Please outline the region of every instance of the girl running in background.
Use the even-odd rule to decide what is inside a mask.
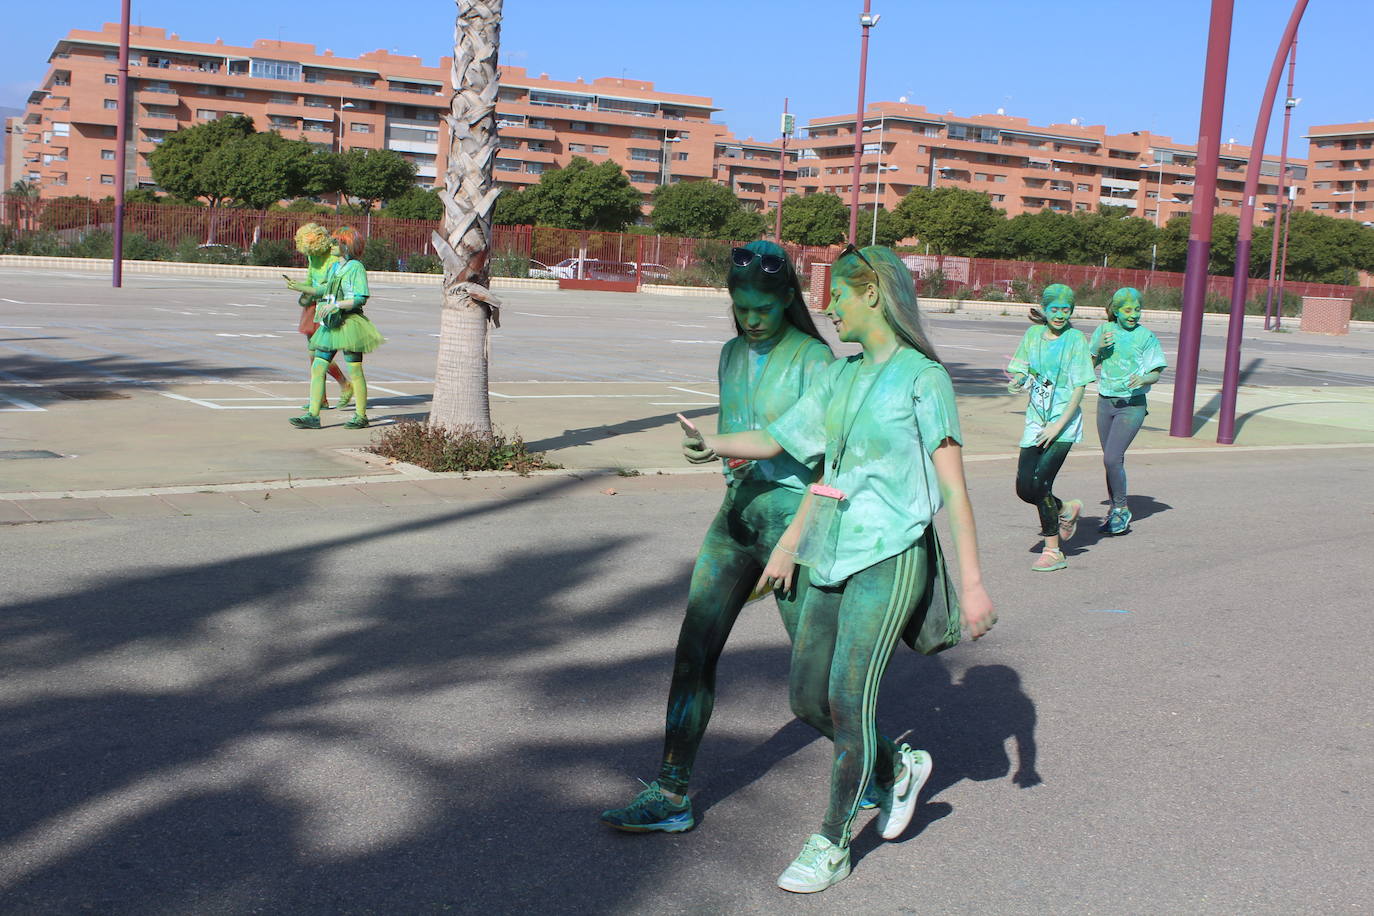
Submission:
[[[339,260],[333,241],[325,228],[313,222],[302,224],[295,234],[296,249],[308,259],[307,279],[303,281],[286,280],[287,288],[299,293],[298,302],[302,309],[298,329],[307,337],[307,348],[310,353],[309,340],[319,326],[315,318],[316,306],[326,291],[326,278],[332,268]],[[331,360],[326,372],[340,385],[339,410],[347,407],[352,398],[349,382],[337,364]],[[329,409],[328,401],[322,401],[321,408]]]
[[[727,493],[698,554],[679,637],[667,708],[664,749],[659,776],[624,807],[603,812],[600,819],[617,830],[679,832],[693,828],[695,819],[687,793],[695,757],[714,706],[716,666],[738,614],[759,584],[762,573],[810,484],[817,479],[817,461],[804,463],[784,454],[767,460],[723,462]],[[783,248],[769,241],[757,241],[733,250],[728,280],[736,336],[721,349],[718,371],[721,433],[761,429],[787,411],[834,359],[828,345],[823,342],[803,301],[801,283]],[[798,603],[791,581],[778,583],[775,596],[789,639],[795,634]],[[702,452],[693,459],[699,464],[716,460],[716,455]]]
[[[1127,499],[1127,478],[1124,465],[1125,453],[1141,427],[1147,414],[1147,393],[1168,365],[1155,333],[1139,324],[1142,312],[1141,294],[1137,289],[1126,287],[1115,292],[1107,310],[1109,322],[1096,328],[1089,343],[1089,351],[1094,365],[1099,367],[1097,423],[1111,508],[1099,531],[1114,536],[1130,531],[1131,514]]]
[[[1055,479],[1073,444],[1082,438],[1081,402],[1088,383],[1095,379],[1086,337],[1070,324],[1074,305],[1074,290],[1063,284],[1051,284],[1042,292],[1042,312],[1030,309],[1031,327],[1026,331],[1006,370],[1012,375],[1009,392],[1029,391],[1015,490],[1020,499],[1037,507],[1044,544],[1043,552],[1031,567],[1032,571],[1053,571],[1068,567],[1060,545],[1073,537],[1082,508],[1081,500],[1062,501],[1052,493]]]
[[[961,572],[962,622],[976,639],[996,620],[981,578],[974,522],[963,474],[958,418],[951,381],[924,334],[911,273],[891,249],[874,246],[861,250],[849,246],[833,264],[828,312],[841,340],[860,343],[863,353],[831,364],[793,408],[763,430],[710,436],[689,429],[683,452],[765,461],[786,453],[808,463],[824,458],[824,486],[814,486],[780,541],[764,577],[789,576],[798,553],[807,570],[789,676],[792,707],[797,716],[834,741],[828,805],[819,829],[777,881],[782,889],[803,894],[824,890],[849,875],[851,827],[871,778],[877,781],[880,798],[879,833],[886,839],[897,838],[911,821],[918,795],[932,769],[930,755],[879,736],[875,720],[879,684],[898,639],[905,637],[927,597],[945,588],[945,566],[930,524],[942,503],[948,504]]]

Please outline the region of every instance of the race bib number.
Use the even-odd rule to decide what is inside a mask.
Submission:
[[[1054,386],[1052,381],[1036,376],[1031,377],[1029,401],[1032,407],[1041,417],[1048,418],[1052,403]]]

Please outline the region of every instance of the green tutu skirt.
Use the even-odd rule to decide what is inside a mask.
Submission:
[[[341,326],[332,330],[321,324],[310,338],[309,345],[312,350],[328,350],[370,353],[377,349],[385,340],[375,326],[364,314],[350,314]]]

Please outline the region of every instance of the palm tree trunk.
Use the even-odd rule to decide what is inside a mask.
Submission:
[[[452,430],[465,429],[484,434],[491,432],[488,386],[488,326],[499,326],[499,301],[488,291],[491,217],[497,193],[492,180],[492,167],[497,147],[495,116],[499,73],[497,66],[502,0],[456,0],[455,41],[451,77],[453,92],[448,122],[449,144],[444,188],[440,193],[444,206],[443,235],[435,231],[431,240],[444,265],[443,300],[434,396],[429,423]]]

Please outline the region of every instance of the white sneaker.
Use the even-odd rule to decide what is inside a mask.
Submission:
[[[896,839],[905,831],[913,816],[919,794],[932,772],[933,764],[931,756],[923,750],[914,750],[904,743],[899,750],[901,765],[900,775],[885,798],[877,819],[877,826],[881,836],[888,840]]]
[[[779,877],[777,884],[781,889],[795,893],[814,893],[822,891],[842,880],[849,875],[851,870],[849,848],[839,847],[820,834],[812,834],[798,856]]]

